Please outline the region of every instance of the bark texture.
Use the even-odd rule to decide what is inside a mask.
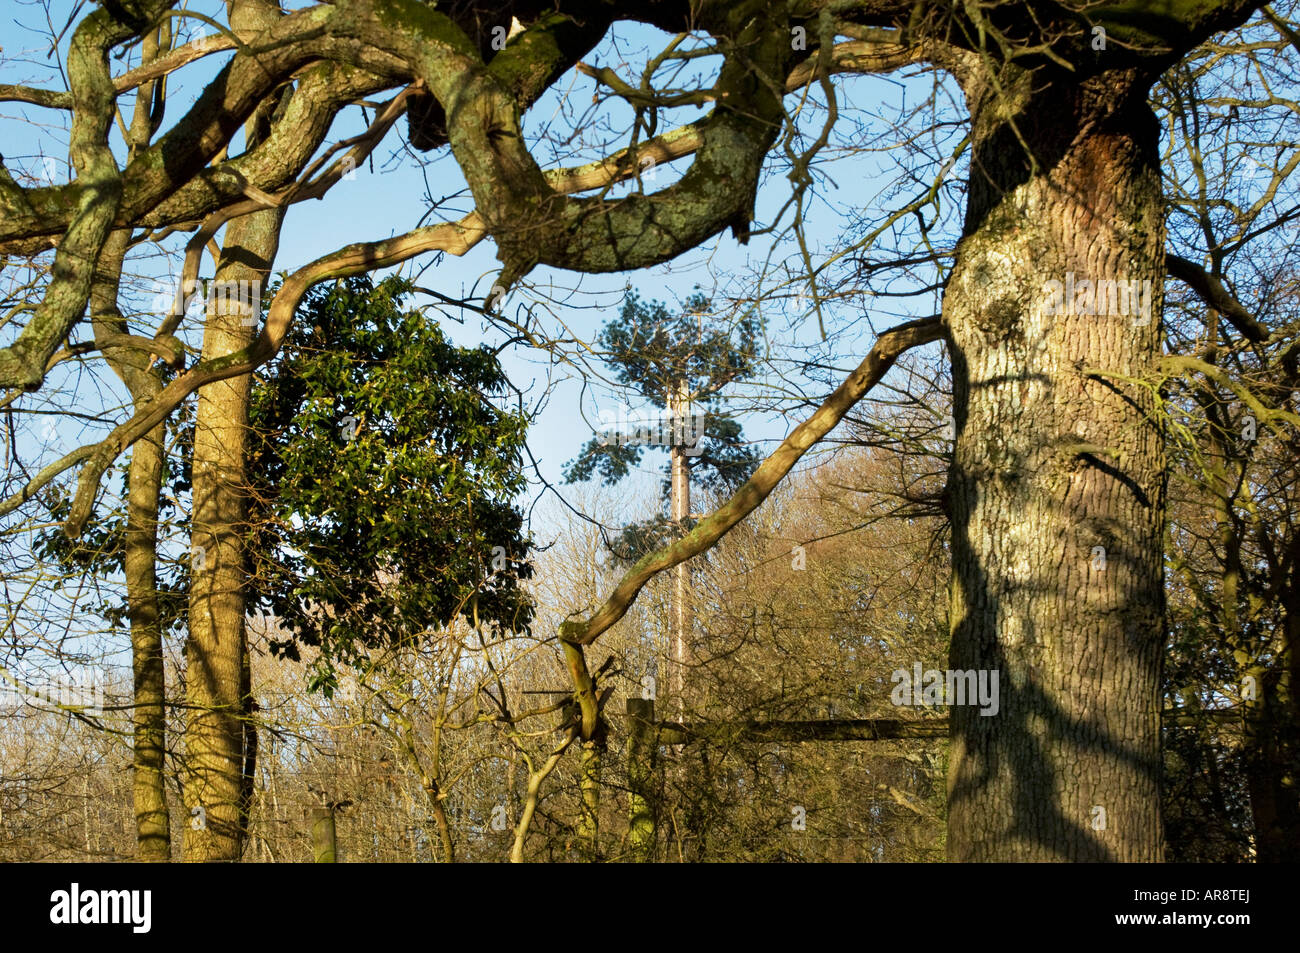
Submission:
[[[163,432],[166,427],[160,426],[133,446],[128,478],[129,488],[125,562],[131,630],[135,709],[134,714],[133,794],[137,836],[137,858],[142,861],[167,861],[171,859],[170,821],[165,788],[165,753],[166,703],[164,656],[156,577],[157,526],[164,461]]]
[[[257,751],[245,623],[245,562],[242,542],[246,532],[246,452],[251,376],[246,374],[209,384],[199,389],[192,460],[192,543],[197,559],[190,578],[189,635],[186,645],[186,687],[189,717],[186,727],[185,802],[191,818],[185,832],[184,853],[186,861],[231,862],[239,860],[243,850]],[[227,226],[214,277],[215,294],[209,294],[202,356],[205,361],[249,348],[261,325],[261,293],[269,278],[286,210],[279,206],[240,217]],[[278,5],[248,0],[230,3],[230,23],[234,29],[271,28],[279,16]],[[264,99],[244,129],[249,148],[268,139],[275,98]]]
[[[1155,121],[1146,104],[1144,80],[1126,72],[1077,77],[1033,75],[1006,66],[994,82],[967,83],[975,145],[966,229],[946,292],[943,315],[952,350],[957,437],[949,484],[954,569],[951,593],[951,667],[1000,672],[1000,710],[990,718],[973,706],[953,706],[948,851],[954,861],[1156,861],[1161,859],[1159,693],[1163,638],[1162,536],[1165,506],[1163,433],[1156,415],[1155,379],[1165,236]],[[1150,291],[1148,315],[1103,302],[1093,313],[1081,295],[1054,312],[1047,282],[1071,283],[1086,281],[1139,282]]]
[[[186,691],[190,714],[186,728],[185,801],[191,819],[184,836],[186,861],[238,861],[243,846],[247,732],[250,710],[246,654],[243,536],[245,528],[245,469],[250,375],[244,375],[209,384],[199,389],[193,453],[192,516],[193,555],[186,654]],[[243,218],[229,225],[215,281],[220,282],[266,282],[277,246],[283,212],[275,208]],[[256,333],[239,307],[223,306],[214,297],[205,328],[203,358],[210,359],[248,347]],[[253,313],[260,316],[260,301],[254,304]]]
[[[170,823],[164,776],[166,710],[164,657],[156,571],[158,513],[163,471],[165,425],[158,425],[133,445],[128,474],[127,521],[124,542],[124,566],[132,649],[133,683],[133,792],[138,860],[154,862],[170,860]],[[97,341],[125,337],[129,329],[116,304],[128,233],[121,230],[110,235],[97,264],[91,297],[92,320]],[[104,355],[111,368],[126,385],[137,409],[147,405],[163,387],[151,353],[139,347],[105,347]]]

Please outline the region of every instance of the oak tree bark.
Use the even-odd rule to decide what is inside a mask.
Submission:
[[[1165,448],[1152,385],[1157,360],[1165,233],[1155,120],[1145,101],[1146,82],[1132,70],[1108,71],[1081,81],[1072,76],[1032,74],[1011,65],[968,84],[974,150],[967,220],[942,309],[952,351],[957,434],[948,490],[952,521],[951,667],[999,671],[1001,699],[997,715],[984,717],[975,706],[953,706],[948,851],[955,861],[1156,861],[1161,859],[1159,693],[1163,638],[1162,537],[1165,507]],[[1080,290],[1105,280],[1141,289],[1137,302],[1088,301]],[[1055,299],[1049,281],[1066,287]]]

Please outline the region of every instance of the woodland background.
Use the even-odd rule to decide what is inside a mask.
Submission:
[[[1034,426],[1002,422],[976,450],[969,339],[958,318],[971,268],[1034,269],[1038,248],[1092,228],[1081,211],[1042,208],[1043,223],[989,236],[984,217],[1019,152],[996,104],[1060,88],[1076,113],[1017,99],[1027,154],[1073,149],[1123,110],[1151,107],[1153,237],[1157,309],[1141,373],[1112,386],[1143,412],[1131,419],[1091,398],[1124,435],[1157,420],[1165,456],[1129,482],[1163,486],[1153,589],[1124,590],[1162,663],[1159,683],[1122,689],[1087,675],[1088,650],[1063,652],[1093,684],[1072,716],[1143,701],[1160,725],[1155,760],[1116,741],[1137,776],[1159,775],[1161,827],[1104,856],[1215,862],[1295,860],[1300,846],[1300,712],[1294,647],[1300,631],[1299,177],[1300,36],[1294,3],[1176,5],[1140,28],[1105,4],[799,4],[777,5],[784,95],[731,76],[748,24],[711,4],[581,5],[582,42],[532,72],[505,62],[573,11],[553,4],[450,4],[457,54],[508,76],[530,155],[609,219],[691,183],[680,161],[709,139],[725,86],[773,121],[760,176],[680,245],[646,251],[611,225],[617,259],[522,219],[513,195],[484,196],[512,174],[409,52],[347,25],[394,4],[126,3],[119,19],[91,3],[10,3],[0,45],[0,312],[7,341],[46,341],[34,364],[12,343],[0,368],[3,450],[0,673],[15,688],[61,676],[103,682],[102,711],[27,695],[0,706],[0,860],[308,860],[320,855],[321,816],[334,819],[338,861],[935,861],[981,857],[949,810],[955,772],[946,707],[901,709],[889,703],[893,671],[989,665],[955,647],[953,488],[979,451],[993,480],[1046,471],[1014,449]],[[576,656],[561,627],[598,611],[640,559],[710,525],[706,517],[758,486],[757,468],[896,327],[904,334],[868,393],[717,543],[648,580],[625,614]],[[1064,841],[1035,812],[1069,784],[1049,775],[1040,788],[992,795],[978,809],[1065,859],[1095,859],[1085,816]],[[601,417],[661,419],[686,406],[708,417],[701,455],[600,441]],[[1066,562],[1075,540],[1012,501],[1012,534],[994,541],[1008,563]],[[1024,729],[1058,767],[1084,744],[1039,711]],[[1140,187],[1101,175],[1079,203],[1103,218]],[[1054,581],[1061,627],[1095,617],[1093,597]],[[1127,530],[1099,503],[1112,577],[1129,566]],[[220,281],[255,283],[254,319],[203,294]],[[994,305],[972,305],[992,350],[1015,337]],[[1126,476],[1131,460],[1086,443],[1074,455]],[[628,705],[649,699],[665,736],[641,737]],[[762,740],[754,724],[802,725],[810,740]],[[1047,251],[1025,287],[1065,275]],[[1004,662],[1004,692],[1041,663]],[[1049,418],[1026,389],[1006,400]],[[95,189],[118,197],[100,222]],[[886,737],[844,739],[868,722]]]

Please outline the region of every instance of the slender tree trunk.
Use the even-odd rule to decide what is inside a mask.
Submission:
[[[593,862],[599,860],[599,817],[603,740],[591,739],[583,743],[580,760],[580,789],[581,799],[578,829],[578,848],[582,861]]]
[[[673,568],[674,580],[672,615],[672,652],[673,660],[672,690],[674,704],[680,718],[685,712],[685,675],[689,663],[691,632],[693,622],[690,605],[689,567],[686,561]],[[674,441],[670,448],[670,500],[671,518],[682,533],[690,512],[690,489],[689,466],[684,445]],[[677,384],[667,403],[669,418],[675,423],[685,415],[687,408],[687,383],[683,381]],[[681,431],[674,425],[674,434]]]
[[[1279,637],[1282,648],[1273,667],[1258,660],[1260,651],[1255,632],[1243,622],[1241,609],[1253,596],[1243,561],[1246,527],[1236,517],[1237,495],[1241,490],[1248,461],[1235,454],[1228,436],[1234,425],[1225,416],[1223,403],[1217,396],[1202,392],[1197,399],[1211,425],[1208,430],[1206,460],[1212,466],[1205,479],[1212,496],[1217,542],[1216,553],[1222,564],[1218,577],[1216,613],[1220,637],[1229,648],[1244,677],[1250,679],[1254,690],[1242,699],[1247,786],[1255,837],[1256,861],[1276,862],[1299,850],[1294,812],[1289,826],[1285,818],[1287,811],[1286,777],[1295,773],[1287,767],[1288,744],[1285,667],[1287,636],[1292,627],[1289,610],[1295,605],[1295,594],[1288,585],[1282,588],[1283,625]]]
[[[307,813],[310,822],[313,858],[314,863],[337,863],[337,842],[335,813],[333,808],[328,806],[310,808]]]
[[[1277,657],[1271,670],[1261,666],[1255,671],[1257,699],[1246,704],[1247,775],[1256,847],[1256,861],[1266,863],[1293,863],[1300,859],[1300,702],[1295,691],[1300,678],[1297,646],[1300,642],[1300,535],[1292,539],[1289,577],[1282,593],[1283,612]]]
[[[255,719],[258,707],[253,695],[251,673],[251,658],[245,643],[241,668],[240,695],[244,702],[243,734],[244,738],[244,760],[241,779],[240,806],[240,815],[243,826],[246,832],[248,821],[252,815],[256,792],[256,782],[259,742]]]
[[[1165,452],[1154,395],[1165,237],[1155,121],[1145,101],[1145,80],[1126,74],[1028,76],[1009,66],[999,76],[1001,95],[987,82],[968,82],[974,145],[967,223],[946,292],[943,311],[952,350],[957,436],[949,486],[953,536],[951,667],[999,673],[999,711],[986,717],[973,705],[952,706],[948,854],[955,861],[1157,861],[1163,856],[1159,703],[1163,634],[1162,546]],[[1136,282],[1149,293],[1145,319],[1137,305],[1052,310],[1048,281],[1079,289],[1101,280]]]
[[[157,589],[157,529],[162,477],[165,466],[165,425],[160,425],[132,445],[128,476],[127,522],[124,543],[124,567],[132,648],[133,682],[133,771],[132,784],[138,860],[152,863],[171,859],[170,820],[165,784],[166,704],[162,626]],[[97,338],[131,331],[118,308],[117,300],[130,234],[124,230],[110,234],[99,256],[91,294],[92,321]],[[105,348],[104,355],[111,368],[125,384],[137,409],[145,407],[163,387],[153,355],[134,348]],[[134,160],[149,141],[161,116],[161,102],[155,100],[155,82],[146,82],[138,88],[131,123],[125,132],[129,159]],[[171,45],[171,23],[165,20],[142,40],[142,63],[151,62]]]
[[[657,748],[654,721],[654,701],[630,697],[627,701],[628,724],[627,767],[629,794],[629,821],[628,844],[630,859],[636,862],[648,861],[652,855],[656,838],[653,793],[654,763]]]
[[[442,862],[449,864],[455,863],[455,853],[453,835],[442,798],[434,797],[431,805],[438,831],[442,858]]]
[[[163,646],[156,577],[157,524],[164,459],[164,426],[160,426],[133,445],[128,478],[128,515],[125,546],[125,564],[131,632],[134,685],[134,761],[133,792],[139,861],[170,861],[170,823],[165,784],[165,676]]]
[[[156,579],[157,526],[164,459],[165,425],[160,425],[132,446],[128,475],[127,522],[124,541],[124,567],[132,648],[133,678],[133,794],[138,860],[154,862],[170,860],[170,824],[165,785],[165,678],[161,623]],[[108,237],[97,265],[91,298],[92,319],[97,338],[129,331],[116,303],[129,234],[122,230]],[[127,387],[137,408],[144,407],[161,390],[162,384],[149,354],[135,348],[106,348],[104,354],[110,366]]]

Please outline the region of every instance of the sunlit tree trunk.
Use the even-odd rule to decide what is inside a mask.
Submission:
[[[170,826],[165,787],[165,671],[156,573],[158,512],[164,463],[164,426],[160,425],[132,446],[128,475],[127,518],[124,541],[124,568],[131,637],[133,677],[133,796],[138,860],[145,861],[170,860]],[[128,327],[117,306],[117,295],[129,235],[124,231],[111,234],[98,261],[91,299],[93,320],[97,337],[127,333]],[[136,406],[143,407],[161,390],[161,380],[152,365],[153,356],[135,347],[105,348],[105,358],[128,389]]]
[[[252,701],[245,627],[244,560],[242,537],[246,530],[245,468],[251,375],[240,375],[199,388],[192,462],[192,544],[196,558],[189,592],[189,635],[186,645],[186,690],[189,713],[185,733],[184,794],[189,820],[185,830],[184,853],[186,861],[237,861],[242,853],[255,764],[256,740],[251,719]],[[273,208],[240,217],[226,226],[207,309],[202,356],[205,361],[249,347],[260,327],[261,299],[278,246],[284,208]],[[279,15],[278,4],[251,0],[233,0],[228,4],[231,27],[238,29],[268,28]],[[274,100],[267,100],[244,126],[250,148],[267,136]]]
[[[603,740],[591,739],[583,743],[580,759],[580,803],[577,835],[579,856],[587,862],[599,860],[599,820]]]
[[[988,669],[1000,674],[998,714],[981,716],[978,706],[953,706],[948,852],[957,861],[1153,861],[1161,859],[1159,693],[1163,638],[1162,544],[1165,452],[1154,392],[1165,239],[1155,120],[1145,102],[1145,84],[1130,74],[1028,76],[1012,66],[1000,71],[1000,95],[989,79],[968,85],[974,144],[967,222],[942,309],[951,341],[957,433],[950,482],[954,572],[951,593],[951,664],[954,669]],[[1078,292],[1086,281],[1138,282],[1139,299],[1126,307],[1077,299],[1052,312],[1052,281]]]
[[[165,459],[165,425],[157,426],[132,446],[128,474],[127,515],[124,542],[124,568],[132,649],[133,687],[133,747],[132,786],[138,860],[152,862],[171,860],[170,821],[165,782],[166,703],[162,624],[157,588],[157,527]],[[126,229],[110,233],[97,261],[90,299],[93,326],[98,339],[131,331],[117,304],[130,235]],[[137,409],[142,409],[161,392],[162,382],[155,355],[130,346],[104,348],[106,361],[126,386]],[[125,131],[129,157],[134,159],[149,142],[162,112],[155,98],[156,83],[150,81],[139,88],[129,127]],[[145,35],[142,45],[142,60],[149,63],[170,46],[170,22],[164,21],[157,30]]]
[[[163,646],[156,577],[157,523],[164,461],[163,432],[166,427],[160,426],[133,445],[128,478],[128,514],[125,548],[125,564],[131,632],[134,687],[134,741],[133,792],[139,861],[167,861],[171,859],[170,826],[165,787],[165,676]]]
[[[244,563],[241,537],[245,518],[245,454],[250,377],[241,376],[207,385],[199,390],[193,453],[192,571],[189,604],[189,636],[186,646],[186,687],[189,710],[185,741],[185,801],[191,818],[185,833],[185,859],[200,861],[235,861],[242,850],[244,822],[241,807],[245,799],[245,735],[249,701],[246,689]],[[264,282],[275,250],[281,215],[276,210],[253,214],[229,226],[215,282]],[[240,308],[214,305],[208,311],[203,350],[205,360],[247,347],[255,333]],[[260,302],[253,305],[253,314],[260,314]]]

